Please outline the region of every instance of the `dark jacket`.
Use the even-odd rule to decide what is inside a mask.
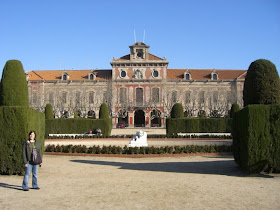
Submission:
[[[28,140],[24,142],[23,145],[22,149],[23,161],[24,164],[27,164],[28,160],[32,165],[31,159],[32,160],[31,154],[32,152],[32,146],[30,142],[29,144],[29,140]],[[39,143],[36,139],[35,141],[35,146],[38,152],[39,152],[41,156],[42,158],[41,152],[41,148]]]

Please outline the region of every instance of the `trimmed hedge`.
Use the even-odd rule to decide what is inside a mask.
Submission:
[[[178,133],[226,133],[230,133],[231,131],[231,127],[232,119],[224,118],[205,118],[207,119],[199,118],[182,118],[178,119],[170,118],[166,120],[166,132],[168,136],[172,135],[176,135]]]
[[[45,114],[37,111],[27,107],[22,107],[2,106],[0,109],[0,174],[23,174],[24,170],[23,166],[22,153],[22,143],[28,139],[28,134],[31,130],[35,130],[37,134],[36,138],[40,143],[43,152],[44,144],[45,122]]]
[[[234,157],[236,162],[240,167],[243,170],[250,173],[261,172],[261,171],[280,172],[280,105],[250,105],[235,114],[233,120],[233,130],[232,134],[233,138],[233,145]]]
[[[125,146],[124,147],[116,146],[93,146],[87,147],[84,145],[47,145],[45,151],[46,152],[72,153],[76,153],[99,154],[154,154],[179,154],[202,153],[213,153],[228,152],[232,152],[232,147],[224,145],[219,146],[217,145],[206,145],[202,146],[198,145],[176,146],[154,147],[155,146],[147,147],[137,147],[133,148]]]
[[[46,120],[46,136],[48,136],[48,134],[71,134],[75,133],[80,134],[87,132],[90,130],[93,130],[97,128],[100,128],[102,132],[103,136],[108,136],[110,135],[112,126],[111,125],[111,118],[107,119],[98,119],[78,118],[58,118],[60,119],[56,119]]]

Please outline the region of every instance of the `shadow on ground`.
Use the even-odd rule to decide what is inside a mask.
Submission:
[[[0,187],[12,189],[17,190],[23,190],[21,186],[16,185],[12,185],[4,183],[0,183]]]
[[[119,169],[132,170],[146,171],[159,172],[185,173],[207,174],[221,175],[241,177],[250,176],[268,178],[273,178],[273,176],[262,174],[249,175],[239,170],[238,166],[235,164],[234,160],[221,160],[213,161],[191,162],[176,162],[142,163],[134,163],[118,162],[106,161],[84,160],[69,160],[72,162],[87,164],[114,166],[119,167]]]

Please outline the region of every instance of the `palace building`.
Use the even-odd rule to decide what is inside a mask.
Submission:
[[[76,116],[90,118],[98,118],[99,114],[99,108],[102,103],[107,103],[112,118],[113,128],[119,122],[123,122],[129,127],[165,127],[165,119],[169,117],[172,106],[176,103],[182,103],[185,116],[192,117],[202,116],[211,117],[223,117],[227,116],[232,104],[237,102],[241,107],[243,104],[243,87],[247,70],[192,69],[168,69],[168,62],[166,58],[161,58],[149,53],[149,46],[141,42],[136,42],[130,47],[130,53],[119,58],[111,60],[112,69],[96,70],[62,70],[30,71],[26,73],[28,84],[30,106],[40,111],[44,111],[46,104],[52,104],[54,111],[55,118],[66,118]]]

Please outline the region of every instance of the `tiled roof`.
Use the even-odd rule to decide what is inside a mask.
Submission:
[[[130,60],[130,54],[128,54],[126,55],[116,59],[116,61],[121,61]],[[149,60],[164,60],[154,55],[149,53]]]
[[[69,76],[69,80],[75,81],[76,80],[88,80],[88,74],[91,72],[97,73],[96,80],[102,80],[111,79],[112,77],[112,71],[110,70],[49,70],[43,71],[39,70],[41,71],[30,71],[26,73],[30,76],[29,77],[28,80],[31,81],[43,80],[50,81],[57,81],[61,80],[61,77],[64,72],[66,72]]]
[[[174,80],[179,79],[179,80],[184,78],[184,73],[188,71],[191,75],[191,79],[194,80],[210,80],[211,78],[211,73],[215,71],[218,75],[218,79],[221,80],[225,80],[230,79],[228,80],[237,79],[245,79],[246,73],[248,71],[244,70],[224,70],[206,69],[167,69],[167,79],[172,79]]]
[[[106,70],[57,70],[35,71],[31,71],[27,72],[29,81],[61,81],[61,76],[65,71],[69,76],[69,80],[76,81],[84,80],[88,80],[88,74],[91,72],[97,73],[96,80],[106,80],[112,78],[112,69]],[[225,70],[203,69],[167,69],[167,79],[174,80],[179,79],[184,79],[184,73],[188,71],[191,75],[191,80],[211,80],[211,73],[215,71],[218,75],[218,79],[221,80],[246,79],[245,78],[247,71],[245,70]]]

